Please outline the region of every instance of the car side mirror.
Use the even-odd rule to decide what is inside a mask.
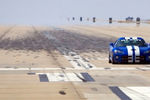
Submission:
[[[144,43],[145,46],[150,46],[150,43]]]
[[[111,45],[113,48],[114,44],[115,43],[110,43],[110,47]]]

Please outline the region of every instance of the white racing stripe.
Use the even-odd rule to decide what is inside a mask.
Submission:
[[[126,40],[130,39],[130,37],[125,37]]]
[[[132,46],[127,46],[128,56],[132,56],[133,55]]]
[[[140,62],[139,57],[136,56],[140,56],[140,50],[138,46],[134,46],[135,50],[135,62]]]
[[[136,37],[132,37],[132,39],[136,39],[135,40],[139,38]]]
[[[132,50],[134,48],[132,46],[127,46],[128,56],[132,56],[128,58],[130,59],[128,61],[129,63],[133,63],[134,60],[135,60],[136,63],[140,62],[139,57],[136,56],[140,56],[140,50],[138,46],[134,46],[135,51],[134,49],[134,51]],[[138,37],[134,37],[130,38],[131,37],[125,37],[125,39],[131,39],[135,40],[139,38]],[[135,53],[135,55],[132,54]],[[134,55],[135,57],[133,57]],[[134,59],[132,58],[136,58]]]
[[[127,46],[128,56],[131,56],[130,60],[129,58],[128,61],[130,63],[134,62],[133,61],[133,55],[132,46]]]

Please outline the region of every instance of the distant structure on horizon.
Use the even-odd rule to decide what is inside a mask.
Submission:
[[[113,23],[112,22],[112,17],[110,17],[109,20],[109,24]]]
[[[89,19],[91,18],[87,18],[87,21],[91,20]]]
[[[96,21],[96,17],[93,17],[93,23],[97,22]]]
[[[70,17],[72,18],[68,17],[67,20],[70,21],[74,21],[72,22],[78,21],[83,22],[88,21],[86,22],[92,21],[90,22],[96,23],[98,21],[100,21],[96,19],[98,18],[94,17],[90,18],[91,17],[82,18],[84,17],[77,17],[79,18],[75,17]],[[119,21],[115,20],[119,23],[133,23],[140,24],[141,20],[140,17],[137,17],[134,21],[134,17],[129,17],[131,16],[127,17],[126,16],[125,20],[117,20]],[[109,24],[112,24],[113,22],[113,18],[111,17],[110,16],[108,20]]]
[[[68,16],[67,20],[69,21],[73,20],[71,21],[76,21],[74,20],[79,19],[77,18],[73,17],[69,18]],[[92,17],[91,19],[93,20],[91,20],[94,24],[96,21],[96,17]],[[83,21],[83,17],[79,17],[79,18],[80,23],[81,22]],[[90,21],[90,18],[88,17],[84,19],[86,20],[84,21]]]
[[[141,17],[137,17],[136,20],[136,24],[140,24],[141,19],[139,18]]]
[[[73,22],[75,19],[75,17],[72,17]]]
[[[83,19],[81,16],[80,19],[81,23]]]
[[[127,16],[126,20],[125,18],[126,22],[131,22],[135,19],[134,18],[129,16],[128,18]]]

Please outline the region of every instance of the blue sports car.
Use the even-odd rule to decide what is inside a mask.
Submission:
[[[109,63],[114,63],[112,64],[119,63],[150,63],[150,48],[149,44],[144,41],[145,40],[139,37],[123,37],[119,38],[115,43],[110,43],[109,48]]]

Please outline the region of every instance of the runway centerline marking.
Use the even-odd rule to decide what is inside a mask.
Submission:
[[[139,87],[135,86],[137,87],[119,87],[121,90],[133,100],[150,100],[150,87]]]
[[[94,82],[95,81],[92,76],[91,76],[87,73],[82,73],[84,72],[80,73],[73,73],[67,72],[69,73],[60,72],[58,73],[35,73],[39,76],[40,82],[66,82],[70,81],[75,82]]]
[[[118,67],[120,68],[114,67],[108,67],[110,68],[104,67],[101,67],[97,68],[92,68],[88,69],[80,68],[66,68],[62,70],[93,70],[93,71],[96,70],[100,70],[98,71],[102,70],[103,71],[104,70],[105,71],[109,70],[107,71],[112,71],[110,70],[115,71],[131,71],[129,70],[134,71],[134,70],[137,71],[135,70],[146,71],[150,71],[150,68],[146,67],[133,67],[135,68],[127,67]],[[61,68],[0,68],[0,71],[40,71],[45,70],[43,71],[57,70],[61,70],[63,69]]]

